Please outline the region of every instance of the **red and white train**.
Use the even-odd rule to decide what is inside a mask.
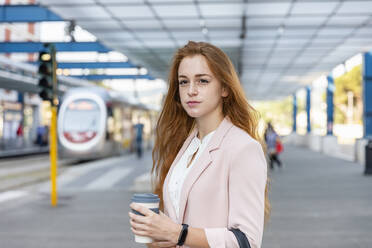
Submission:
[[[144,126],[144,146],[147,147],[151,146],[153,124],[157,112],[140,103],[131,101],[118,93],[98,87],[83,87],[72,89],[65,94],[59,109],[58,120],[59,156],[63,158],[69,158],[81,160],[92,159],[125,153],[133,150],[132,142],[133,138],[133,125],[139,120]]]

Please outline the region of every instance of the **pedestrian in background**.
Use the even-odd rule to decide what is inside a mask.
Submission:
[[[270,169],[274,170],[274,163],[277,163],[278,167],[282,169],[282,163],[279,158],[279,154],[283,149],[279,136],[274,129],[271,123],[270,122],[267,124],[267,128],[264,135],[270,162]]]
[[[248,103],[236,72],[228,56],[220,49],[208,43],[190,41],[187,45],[179,49],[174,56],[169,75],[169,89],[157,125],[155,146],[153,152],[153,171],[156,175],[154,192],[160,197],[160,215],[138,204],[132,203],[131,208],[143,214],[144,216],[129,213],[132,230],[136,235],[147,236],[156,240],[149,247],[225,247],[239,247],[238,241],[247,243],[245,247],[257,248],[261,247],[264,224],[264,217],[268,212],[269,206],[266,195],[267,173],[267,165],[257,132],[258,119],[255,111]]]
[[[49,127],[48,125],[44,125],[43,128],[44,128],[43,131],[44,129],[42,136],[42,146],[47,146],[49,143]]]
[[[37,128],[36,144],[40,146],[40,147],[43,146],[43,139],[45,131],[45,130],[44,126],[39,125]]]
[[[23,126],[22,122],[21,120],[19,124],[16,132],[17,140],[16,144],[17,148],[18,148],[22,147],[23,143],[23,135],[24,137]]]
[[[135,146],[137,157],[140,158],[142,157],[142,151],[143,131],[144,125],[139,121],[134,125],[135,137]]]

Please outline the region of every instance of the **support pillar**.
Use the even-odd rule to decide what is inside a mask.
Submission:
[[[311,121],[310,117],[311,103],[311,90],[310,86],[307,86],[306,89],[306,105],[307,121],[307,133],[310,134],[311,132]]]
[[[366,160],[364,161],[365,167],[364,175],[372,175],[372,52],[364,53],[363,74],[363,126],[364,136],[363,143],[364,147],[361,148],[362,157]]]
[[[21,118],[20,123],[22,126],[22,132],[24,127],[25,122],[24,124],[25,119],[24,112],[25,105],[24,100],[24,94],[26,94],[22,92],[18,92],[18,101],[21,105],[21,111],[20,109],[21,115],[22,120]]]
[[[295,92],[293,95],[293,125],[292,132],[295,133],[297,132],[297,124],[296,120],[297,114],[297,97]]]
[[[328,82],[327,87],[326,93],[327,111],[327,135],[333,135],[333,131],[334,115],[334,104],[333,99],[335,87],[334,84],[334,80],[332,76],[328,76],[327,79]]]
[[[372,52],[369,52],[364,54],[363,76],[363,124],[364,138],[372,138]]]

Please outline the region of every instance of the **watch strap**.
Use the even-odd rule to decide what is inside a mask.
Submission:
[[[182,224],[182,229],[180,233],[177,245],[180,246],[182,246],[184,243],[186,239],[188,232],[188,225],[186,224]]]

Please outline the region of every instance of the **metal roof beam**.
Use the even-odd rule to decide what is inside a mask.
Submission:
[[[61,62],[63,63],[58,63],[58,68],[64,69],[81,68],[86,69],[84,68],[91,69],[110,68],[139,68],[129,62]]]
[[[103,75],[97,74],[93,74],[95,75],[71,75],[71,77],[72,77],[89,80],[94,81],[98,81],[110,79],[143,79],[154,80],[154,78],[149,75],[107,75],[101,74]]]
[[[36,22],[59,21],[65,21],[61,17],[57,15],[53,12],[46,8],[39,5],[0,5],[0,22],[4,23],[5,22]]]
[[[57,52],[86,52],[88,51],[104,53],[111,51],[106,47],[98,42],[52,42],[55,44]],[[44,47],[42,42],[0,42],[0,53],[36,53],[42,51]]]
[[[138,68],[138,67],[129,62],[60,62],[56,65],[61,69],[94,69],[119,68]],[[36,62],[32,62],[32,64],[39,64]]]

